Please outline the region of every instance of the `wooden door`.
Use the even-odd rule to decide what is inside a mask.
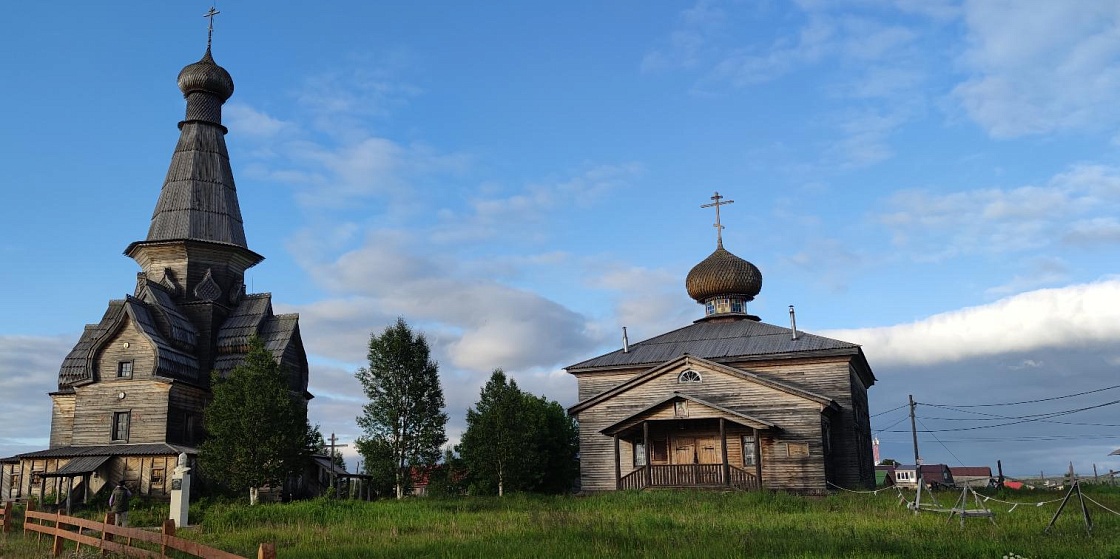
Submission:
[[[696,439],[692,437],[675,437],[673,440],[673,464],[679,465],[688,464],[692,464],[696,462]]]
[[[698,463],[703,464],[722,464],[721,441],[718,437],[702,438],[697,440],[697,453]]]

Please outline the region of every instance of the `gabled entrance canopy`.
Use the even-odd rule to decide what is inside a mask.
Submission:
[[[688,415],[690,419],[720,419],[757,430],[777,429],[777,424],[746,415],[680,392],[675,392],[671,396],[616,423],[600,431],[603,435],[612,436],[617,435],[621,438],[626,439],[641,433],[643,424],[647,421],[680,419],[677,402],[689,402],[693,404],[689,410]]]

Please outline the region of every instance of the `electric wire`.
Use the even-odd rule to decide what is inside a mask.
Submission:
[[[959,405],[956,407],[991,407],[1017,405],[1050,401],[1057,400],[1079,396],[1120,388],[1120,384],[1078,393],[1041,399],[1004,403],[988,404]],[[936,407],[944,407],[944,405],[938,404],[929,404],[925,404]]]

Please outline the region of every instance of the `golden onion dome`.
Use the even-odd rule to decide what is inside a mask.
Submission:
[[[762,274],[755,265],[727,251],[720,243],[716,250],[709,256],[691,269],[686,278],[686,288],[690,297],[701,303],[713,297],[739,295],[750,301],[760,292],[762,284]]]

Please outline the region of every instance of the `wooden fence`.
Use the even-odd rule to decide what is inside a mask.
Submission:
[[[169,550],[176,550],[201,559],[247,559],[241,556],[202,545],[194,541],[176,537],[174,521],[166,520],[160,533],[141,529],[115,526],[113,513],[108,513],[104,522],[100,522],[53,513],[35,511],[30,503],[24,517],[23,528],[25,536],[30,532],[35,532],[37,543],[44,536],[52,538],[52,555],[56,557],[61,555],[65,541],[74,541],[79,551],[83,546],[127,556],[153,559],[166,558]],[[275,544],[263,543],[258,548],[257,559],[276,559]]]
[[[13,518],[13,505],[11,501],[3,503],[2,509],[0,509],[0,533],[6,534],[10,532]]]

